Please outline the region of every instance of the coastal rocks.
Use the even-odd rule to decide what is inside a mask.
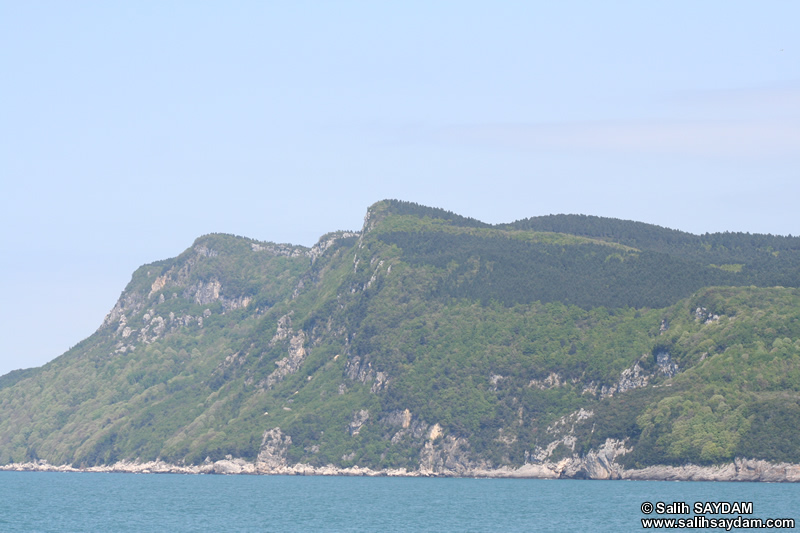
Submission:
[[[582,458],[568,460],[561,473],[561,477],[608,480],[609,479],[622,479],[624,469],[614,461],[618,457],[632,450],[625,447],[624,442],[616,439],[608,439],[598,450],[592,450]]]
[[[13,463],[9,465],[0,466],[0,470],[17,471],[77,472],[112,473],[138,473],[142,474],[159,473],[202,474],[214,473],[214,463],[199,465],[175,465],[159,460],[146,462],[132,461],[120,461],[110,465],[101,465],[83,468],[76,468],[71,465],[52,465],[43,459],[35,462],[23,463]]]
[[[256,474],[256,466],[252,463],[247,462],[242,459],[235,459],[228,455],[225,460],[217,461],[213,463],[213,473],[218,474],[230,475],[239,474]]]
[[[752,460],[738,458],[734,462],[737,479],[744,481],[755,481],[778,482],[787,481],[796,482],[800,482],[800,465],[785,463],[774,464],[761,460]]]
[[[627,451],[623,443],[610,439],[598,450],[582,458],[574,457],[564,459],[556,463],[526,464],[517,468],[506,466],[491,469],[485,465],[469,465],[463,458],[459,462],[457,450],[465,445],[452,437],[442,439],[449,451],[444,455],[435,451],[428,454],[418,470],[388,469],[375,470],[357,466],[342,468],[331,465],[318,467],[300,463],[291,466],[287,465],[283,454],[291,439],[276,428],[265,433],[265,442],[256,464],[230,457],[216,462],[207,461],[200,465],[175,465],[158,460],[149,462],[121,461],[110,465],[76,468],[70,465],[53,465],[43,460],[24,463],[14,463],[0,466],[0,471],[39,471],[58,472],[211,474],[232,475],[261,474],[271,475],[376,476],[403,477],[463,477],[555,479],[560,478],[618,480],[800,482],[800,465],[739,458],[729,464],[714,466],[685,465],[676,467],[659,465],[640,469],[625,469],[613,462],[616,457]]]
[[[261,445],[256,464],[257,471],[260,473],[269,473],[281,468],[286,467],[287,463],[285,456],[287,450],[291,443],[291,436],[282,434],[281,428],[277,427],[266,431],[263,436]]]
[[[487,466],[482,464],[476,464],[471,460],[469,452],[469,444],[466,439],[456,437],[449,435],[442,437],[441,428],[437,423],[431,429],[428,439],[420,453],[419,471],[421,475],[469,476],[474,469]]]
[[[800,482],[800,465],[784,463],[771,463],[761,460],[737,458],[734,462],[723,465],[711,466],[686,465],[680,466],[654,466],[633,470],[623,470],[620,479],[641,480],[688,481],[751,481],[774,482]]]
[[[471,477],[486,478],[513,478],[536,479],[559,479],[560,473],[553,465],[535,464],[526,464],[518,468],[508,467],[506,466],[494,469],[475,469],[470,472]]]
[[[273,475],[298,475],[309,476],[313,475],[324,476],[353,476],[376,477],[419,477],[420,473],[403,469],[389,469],[375,470],[365,467],[354,466],[345,468],[337,467],[333,465],[329,465],[318,467],[301,463],[291,466],[277,467],[271,471],[262,473]]]

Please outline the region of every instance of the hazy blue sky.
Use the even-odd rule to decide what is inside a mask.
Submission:
[[[302,2],[38,1],[0,0],[0,247],[0,372],[43,364],[95,331],[138,265],[179,254],[203,233],[227,232],[265,240],[310,245],[325,231],[360,228],[367,206],[380,199],[397,198],[444,208],[494,224],[549,213],[582,213],[638,220],[697,233],[727,230],[800,235],[800,3],[795,1],[551,2],[415,2]]]

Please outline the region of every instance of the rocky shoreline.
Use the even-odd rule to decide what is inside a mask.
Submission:
[[[32,462],[1,465],[0,471],[89,472],[106,473],[174,474],[261,475],[363,476],[372,477],[457,477],[490,478],[568,479],[700,481],[800,482],[800,465],[785,463],[770,463],[766,461],[749,459],[737,459],[729,464],[714,466],[685,465],[681,466],[652,466],[641,469],[625,469],[614,463],[605,465],[593,465],[591,460],[572,458],[557,463],[527,464],[517,468],[507,467],[492,469],[477,468],[452,470],[444,469],[438,471],[395,469],[376,470],[357,466],[342,468],[331,465],[320,467],[303,464],[277,466],[231,458],[213,462],[208,461],[200,465],[175,465],[158,460],[149,462],[121,461],[110,465],[76,468],[70,465],[53,465],[43,460]]]
[[[265,431],[259,453],[254,463],[228,455],[225,459],[214,461],[208,459],[200,465],[177,465],[159,460],[147,462],[136,460],[119,461],[113,464],[79,468],[68,465],[53,465],[45,460],[1,465],[0,471],[94,472],[111,473],[168,474],[267,475],[350,476],[385,477],[446,477],[613,480],[800,482],[800,464],[774,463],[762,460],[738,458],[727,464],[712,466],[689,465],[677,466],[656,465],[640,469],[626,469],[617,462],[617,458],[629,452],[624,441],[609,439],[597,449],[582,456],[576,455],[556,461],[542,459],[517,467],[506,466],[495,468],[470,461],[468,457],[461,453],[459,440],[451,437],[443,438],[436,449],[430,439],[422,449],[419,466],[414,471],[403,468],[374,470],[370,468],[355,466],[342,468],[332,465],[319,467],[301,463],[290,465],[285,453],[292,439],[277,428]]]

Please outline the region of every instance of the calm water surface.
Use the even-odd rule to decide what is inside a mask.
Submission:
[[[81,531],[474,531],[641,531],[641,503],[684,501],[691,506],[697,501],[753,501],[754,513],[749,518],[800,518],[800,484],[546,480],[385,478],[274,476],[213,476],[22,472],[0,472],[0,531],[76,532]]]

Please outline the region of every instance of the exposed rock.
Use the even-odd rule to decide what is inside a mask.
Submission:
[[[291,337],[288,349],[289,355],[280,360],[275,363],[278,368],[271,373],[265,380],[264,385],[268,389],[284,379],[287,375],[296,373],[306,355],[304,346],[305,338],[305,333],[302,331]]]
[[[440,438],[441,434],[437,423],[431,430],[430,435],[436,435],[437,441],[430,437],[420,452],[420,458],[419,471],[421,475],[469,476],[474,469],[488,466],[484,464],[477,464],[472,461],[469,452],[469,445],[466,439],[455,437],[451,435]]]
[[[471,464],[467,452],[467,442],[450,436],[445,437],[436,448],[429,440],[423,451],[419,470],[393,469],[374,470],[357,466],[343,468],[332,465],[317,467],[300,463],[290,466],[286,464],[285,452],[292,439],[282,434],[279,428],[266,431],[256,465],[242,459],[228,458],[214,462],[208,461],[200,465],[175,465],[158,460],[149,462],[122,461],[112,464],[77,469],[69,465],[52,465],[43,460],[24,463],[14,463],[0,466],[0,471],[103,472],[207,474],[267,474],[290,475],[391,476],[416,477],[421,476],[552,479],[559,478],[686,481],[733,481],[800,482],[800,465],[739,458],[728,464],[708,467],[694,465],[674,466],[657,466],[627,470],[615,463],[615,458],[627,452],[623,443],[609,439],[599,450],[591,452],[585,457],[566,458],[556,463],[526,464],[517,468],[508,466],[492,468],[484,464]]]
[[[670,352],[662,351],[655,354],[656,358],[656,363],[659,368],[660,372],[668,377],[671,377],[678,373],[679,369],[678,365],[672,361],[671,356],[669,353]]]
[[[303,247],[287,244],[265,243],[251,243],[251,250],[254,252],[266,252],[275,256],[294,257],[308,256],[308,250]]]
[[[257,469],[259,473],[269,472],[281,467],[286,467],[286,461],[285,454],[292,441],[290,436],[284,435],[279,427],[265,431],[263,436],[256,464]]]
[[[305,254],[311,258],[312,263],[316,261],[320,256],[338,240],[345,238],[359,236],[360,232],[348,232],[345,231],[332,234],[325,235]]]
[[[498,429],[498,436],[495,440],[508,446],[512,444],[517,441],[517,437],[513,432],[508,432],[503,428]]]
[[[584,457],[568,461],[562,473],[562,477],[575,478],[602,479],[621,479],[622,473],[624,469],[615,462],[616,458],[630,451],[630,449],[626,448],[623,441],[612,439],[607,439],[605,443],[601,446],[599,450],[592,450]]]
[[[491,478],[523,478],[546,479],[556,479],[560,477],[560,473],[551,466],[540,464],[526,464],[518,468],[504,466],[496,469],[484,468],[478,468],[470,471],[470,477]]]
[[[577,422],[587,419],[593,416],[593,411],[580,408],[579,410],[564,416],[560,418],[547,427],[546,431],[551,434],[564,432],[566,429],[570,434],[574,432],[574,427]]]
[[[552,441],[544,448],[537,446],[527,457],[535,463],[540,464],[548,463],[548,461],[552,456],[556,449],[562,444],[572,452],[575,449],[576,439],[573,435],[568,434],[563,436],[559,439]]]
[[[214,462],[213,467],[213,473],[218,474],[256,474],[256,468],[254,464],[247,462],[242,459],[232,459],[232,458]]]
[[[226,356],[224,360],[218,365],[216,370],[220,370],[228,368],[235,366],[241,366],[245,362],[247,358],[245,353],[240,352],[236,352],[227,356]]]
[[[359,381],[363,383],[370,377],[372,372],[371,368],[371,364],[366,361],[362,363],[360,356],[354,356],[349,358],[345,366],[344,373],[351,381]]]
[[[647,386],[652,376],[643,370],[638,361],[636,361],[633,366],[622,371],[619,381],[615,384],[610,386],[604,385],[601,387],[597,384],[593,382],[583,387],[582,393],[589,393],[599,395],[600,398],[604,398],[614,396],[614,394],[626,392],[626,391]],[[673,370],[677,373],[677,364]]]
[[[622,371],[619,381],[615,384],[610,386],[605,385],[601,386],[594,382],[584,385],[582,391],[583,394],[589,393],[597,395],[601,398],[605,398],[613,396],[618,393],[623,393],[630,390],[648,386],[652,378],[658,374],[661,374],[667,377],[672,377],[681,371],[679,367],[671,358],[671,355],[665,351],[655,353],[656,363],[656,368],[650,372],[645,371],[639,363],[652,355],[644,354],[633,366]]]
[[[400,411],[392,411],[386,414],[381,420],[382,423],[390,426],[399,427],[403,429],[408,429],[411,425],[413,418],[410,411],[407,409]]]
[[[195,303],[202,305],[206,305],[214,302],[220,299],[220,294],[222,290],[222,284],[216,279],[205,283],[203,282],[197,282],[184,291],[184,297],[193,299]]]
[[[205,305],[220,301],[225,311],[247,308],[253,300],[252,296],[229,294],[225,294],[220,280],[193,281],[192,272],[199,263],[209,258],[217,257],[219,252],[202,244],[195,244],[182,258],[180,262],[175,264],[165,272],[152,272],[148,270],[146,274],[151,280],[148,292],[136,291],[126,291],[105,318],[101,327],[117,326],[117,335],[122,334],[127,324],[120,324],[121,317],[137,315],[148,301],[160,292],[157,302],[164,303],[166,299],[163,290],[172,287],[179,290],[172,293],[172,298],[177,298],[179,291],[183,297],[201,305]],[[251,243],[251,249],[255,252],[267,252],[278,256],[297,257],[317,257],[338,239],[356,234],[343,232],[329,238],[325,243],[320,244],[314,252],[304,247],[285,244],[261,243]],[[149,317],[144,320],[149,321],[153,316]]]
[[[800,465],[783,463],[776,464],[760,460],[736,458],[733,463],[715,466],[707,466],[687,465],[675,467],[671,466],[655,466],[634,470],[624,470],[621,474],[622,479],[658,480],[675,481],[679,480],[696,481],[755,481],[778,482],[800,482]]]
[[[562,379],[557,373],[551,372],[545,379],[541,380],[531,380],[528,386],[542,390],[550,389],[565,386],[567,383],[566,379]]]
[[[144,299],[141,294],[134,292],[128,292],[123,294],[105,318],[101,328],[110,326],[111,324],[118,323],[124,315],[132,316],[139,312],[144,305]]]
[[[138,341],[147,344],[151,343],[162,335],[166,328],[166,323],[162,316],[157,316],[149,318],[149,322],[145,327],[140,330],[138,337]],[[126,336],[123,331],[123,338],[127,337]],[[145,317],[150,316],[147,313]]]
[[[355,412],[352,420],[349,424],[348,428],[350,435],[354,436],[359,434],[361,428],[366,422],[369,418],[369,411],[361,409]]]
[[[223,300],[223,306],[226,311],[240,309],[248,307],[253,300],[253,298],[249,296],[243,296],[238,298],[226,299]]]
[[[275,334],[270,341],[270,346],[274,346],[278,341],[285,340],[292,333],[291,324],[292,326],[291,317],[291,313],[279,318],[277,324],[277,329]]]
[[[389,384],[390,380],[387,373],[383,372],[377,372],[372,368],[372,364],[368,361],[362,360],[360,356],[353,356],[348,359],[344,369],[344,375],[353,381],[357,381],[362,383],[366,383],[373,380],[374,382],[370,389],[372,393],[376,393],[384,389]]]
[[[377,279],[378,274],[381,267],[383,266],[384,262],[383,260],[380,260],[371,277],[365,285],[364,284],[363,290],[368,290],[371,286]],[[370,264],[375,260],[374,257]]]
[[[705,324],[709,324],[718,321],[720,318],[720,316],[709,311],[704,307],[697,307],[694,313],[695,317],[695,321],[702,322]]]
[[[158,276],[152,284],[150,293],[148,294],[148,298],[153,297],[151,296],[165,287],[168,279],[167,274],[160,276]]]
[[[371,387],[370,392],[374,394],[382,390],[387,386],[388,382],[388,375],[384,372],[377,372],[375,375],[375,379]]]
[[[623,370],[620,380],[617,385],[615,392],[621,393],[631,389],[640,388],[647,386],[649,379],[637,361],[632,368]]]

